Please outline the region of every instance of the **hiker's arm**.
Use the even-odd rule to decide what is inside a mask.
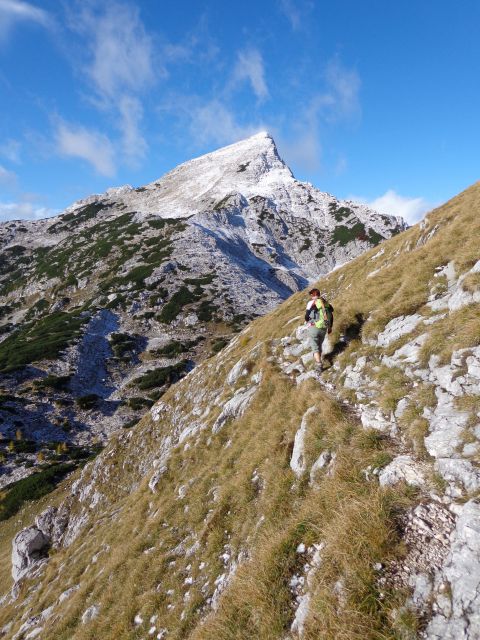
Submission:
[[[308,303],[307,304],[304,318],[306,323],[308,323],[310,320],[310,313],[311,311],[312,305],[310,302]]]

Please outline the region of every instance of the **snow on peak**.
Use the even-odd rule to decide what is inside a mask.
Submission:
[[[136,211],[146,213],[152,213],[165,217],[186,217],[213,207],[218,202],[232,193],[239,193],[248,198],[257,195],[271,195],[276,186],[296,182],[290,170],[279,156],[274,140],[268,132],[262,131],[250,137],[183,163],[156,181],[136,190],[117,190],[114,194],[110,191],[105,194],[109,199],[119,202]]]
[[[267,132],[263,131],[245,139],[181,164],[154,184],[163,186],[170,182],[176,183],[180,180],[199,188],[202,195],[210,192],[213,197],[223,196],[233,191],[237,191],[247,196],[263,180],[282,182],[293,179],[292,173],[279,156],[274,140]]]

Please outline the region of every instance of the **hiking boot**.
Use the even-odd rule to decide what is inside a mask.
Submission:
[[[320,374],[323,372],[324,368],[323,369],[323,364],[319,363],[315,365],[314,369],[315,373]]]

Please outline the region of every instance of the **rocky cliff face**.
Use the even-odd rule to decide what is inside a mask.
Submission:
[[[403,220],[377,214],[364,206],[339,200],[295,179],[279,157],[273,140],[266,134],[262,134],[181,165],[156,182],[140,188],[123,187],[77,202],[56,218],[32,222],[15,221],[0,225],[0,369],[1,375],[0,428],[5,441],[1,487],[30,474],[40,461],[86,458],[95,443],[103,443],[112,431],[132,424],[154,403],[170,383],[179,379],[199,361],[222,348],[249,319],[265,313],[307,283],[404,228]]]
[[[305,295],[295,294],[273,312],[247,326],[216,356],[202,363],[163,395],[137,427],[115,434],[105,449],[52,498],[52,506],[15,537],[13,554],[14,590],[7,582],[3,604],[3,633],[5,638],[192,638],[412,638],[472,640],[480,636],[479,599],[480,586],[479,539],[480,319],[479,183],[429,215],[423,222],[329,274],[318,283],[335,307],[335,328],[324,347],[326,369],[321,375],[313,371],[302,324]]]

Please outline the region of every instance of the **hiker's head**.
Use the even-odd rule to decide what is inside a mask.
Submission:
[[[312,298],[319,298],[321,295],[319,290],[320,289],[314,288],[308,292]]]

